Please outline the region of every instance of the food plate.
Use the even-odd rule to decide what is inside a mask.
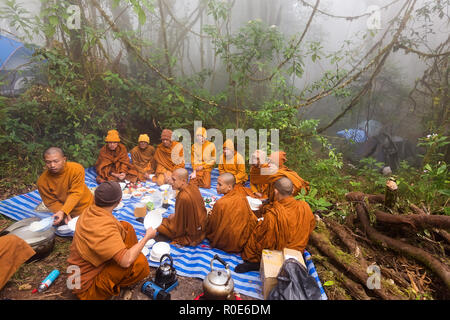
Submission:
[[[37,232],[45,230],[51,227],[53,223],[54,220],[53,217],[48,217],[38,221],[32,222],[28,227],[29,230],[33,232]]]
[[[166,184],[164,184],[159,187],[161,191],[169,190],[171,186],[172,185]]]
[[[120,202],[118,206],[113,209],[114,210],[118,210],[122,208],[123,208],[124,204],[123,202]]]
[[[145,255],[143,256],[148,256],[150,252],[149,248],[148,248],[144,246],[142,250],[140,251]]]
[[[156,262],[160,262],[160,258],[165,254],[170,254],[170,245],[166,242],[158,242],[153,245],[150,256],[150,260]]]
[[[68,225],[62,225],[57,228],[57,232],[64,234],[69,233],[73,232],[72,231],[69,227]]]
[[[167,210],[163,208],[159,208],[149,212],[145,217],[144,220],[144,228],[147,229],[151,227],[156,230],[161,224],[163,219],[162,214]]]
[[[76,217],[70,220],[67,225],[68,225],[69,229],[73,231],[75,231],[77,221],[79,217],[80,216]]]
[[[142,197],[143,195],[143,193],[139,191],[134,191],[132,194],[133,197],[138,198]]]
[[[123,200],[127,200],[131,198],[132,196],[132,195],[128,193],[124,193],[123,195],[122,193],[122,198]]]
[[[257,211],[262,203],[262,201],[258,199],[248,196],[246,197],[250,206],[253,211]]]
[[[141,188],[137,188],[137,191],[142,193],[146,193],[148,191],[147,188],[143,187],[139,187]]]

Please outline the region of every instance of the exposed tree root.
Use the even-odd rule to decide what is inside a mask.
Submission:
[[[356,212],[365,232],[369,238],[377,244],[385,248],[388,248],[405,255],[409,256],[422,263],[434,272],[444,283],[449,290],[450,288],[450,272],[449,267],[440,261],[432,255],[424,250],[399,240],[394,239],[383,234],[378,231],[371,226],[365,201],[365,195],[361,193],[350,193],[346,195],[347,200],[355,202]],[[412,222],[414,226],[424,225],[416,221],[424,223],[425,220],[412,220],[408,222]],[[426,224],[429,225],[434,220],[426,220]],[[442,222],[443,218],[438,220]]]

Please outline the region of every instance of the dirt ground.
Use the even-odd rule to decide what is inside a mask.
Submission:
[[[0,300],[74,300],[78,299],[67,287],[66,283],[69,275],[65,273],[68,266],[67,259],[71,242],[71,238],[65,238],[56,236],[55,241],[55,245],[53,251],[46,257],[42,259],[23,264],[10,279],[0,292]],[[171,300],[192,300],[202,293],[202,279],[178,276],[179,285],[171,292]],[[157,268],[150,267],[151,272],[148,278],[140,282],[128,290],[123,290],[119,296],[112,299],[116,300],[149,300],[151,299],[141,292],[141,287],[144,282],[153,279]],[[62,273],[47,290],[41,293],[32,293],[33,289],[37,288],[41,282],[53,269],[57,269]],[[16,221],[0,216],[0,231]],[[257,300],[253,298],[243,295],[238,296],[243,300]]]

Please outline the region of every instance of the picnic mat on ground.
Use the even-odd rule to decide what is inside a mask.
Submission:
[[[179,246],[171,245],[171,253],[178,276],[193,277],[204,279],[210,271],[210,262],[216,253],[229,264],[235,286],[235,291],[242,294],[259,299],[263,299],[262,292],[262,284],[259,272],[254,271],[243,274],[235,273],[234,268],[243,261],[240,254],[232,254],[210,247],[208,240],[205,240],[195,247],[187,246]],[[44,218],[48,217],[52,214],[48,212],[38,212],[34,210],[42,201],[38,191],[36,190],[26,194],[20,195],[0,202],[0,214],[4,215],[10,218],[18,221],[27,218],[35,217]],[[136,220],[134,213],[134,205],[139,199],[132,198],[128,200],[123,200],[124,206],[120,209],[113,211],[113,213],[117,219],[126,221],[133,225],[137,235],[138,239],[142,239],[145,233],[145,229],[142,223]],[[317,273],[310,254],[305,250],[304,258],[309,274],[314,277],[320,289],[322,300],[326,300],[327,297]],[[217,169],[212,170],[211,189],[206,189],[200,188],[201,193],[204,198],[216,196],[215,197],[219,198],[216,191],[217,179],[219,174]],[[97,186],[95,168],[86,168],[85,181],[88,187],[92,188]],[[174,212],[174,205],[172,204],[163,215],[165,217]],[[150,266],[158,268],[159,264],[150,260],[148,254],[147,258]],[[72,232],[63,234],[57,231],[58,236],[73,236]],[[215,261],[214,268],[222,268],[219,263]],[[191,167],[186,164],[186,168],[190,172],[192,171]]]

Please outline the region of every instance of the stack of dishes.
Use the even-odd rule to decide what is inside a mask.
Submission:
[[[154,262],[160,262],[161,257],[165,254],[170,254],[170,245],[166,242],[158,242],[153,245],[150,256],[150,260]]]

